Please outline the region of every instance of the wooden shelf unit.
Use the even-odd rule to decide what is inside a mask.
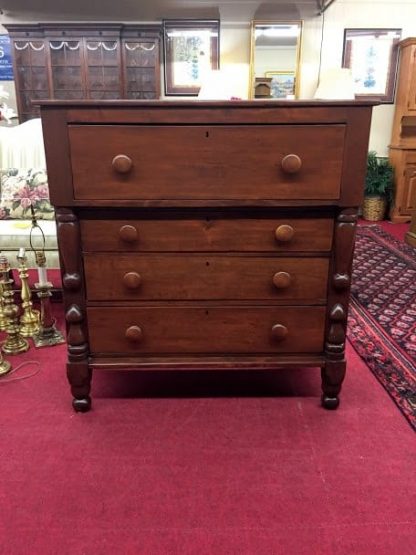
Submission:
[[[123,24],[104,23],[100,24],[55,24],[50,23],[29,25],[17,24],[5,25],[11,37],[17,101],[20,122],[40,116],[39,107],[32,103],[43,99],[70,100],[158,99],[160,95],[160,45],[161,29],[159,25]]]
[[[416,38],[407,38],[399,43],[400,57],[395,111],[389,157],[391,162],[395,169],[395,198],[390,214],[391,220],[395,223],[402,223],[410,221],[412,214],[416,209]]]

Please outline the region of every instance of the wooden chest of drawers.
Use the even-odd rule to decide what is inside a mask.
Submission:
[[[346,366],[344,357],[345,335],[357,209],[361,202],[372,104],[364,102],[271,102],[47,102],[41,106],[51,199],[56,208],[68,337],[68,376],[74,398],[73,405],[77,411],[89,410],[92,368],[175,369],[271,368],[319,365],[322,369],[323,406],[336,409]]]

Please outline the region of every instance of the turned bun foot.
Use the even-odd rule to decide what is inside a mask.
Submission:
[[[90,410],[91,406],[91,399],[88,395],[87,397],[81,398],[80,399],[74,398],[72,403],[73,407],[76,412],[87,412]]]
[[[323,396],[322,394],[322,406],[327,409],[332,410],[336,410],[339,405],[339,398],[337,397],[330,397],[324,394]]]

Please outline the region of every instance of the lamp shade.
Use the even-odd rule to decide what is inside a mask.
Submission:
[[[350,69],[346,68],[333,68],[322,73],[317,89],[314,96],[315,99],[350,100],[355,100],[354,85],[352,75]]]
[[[213,70],[207,73],[202,81],[200,90],[198,95],[198,99],[205,100],[229,100],[237,98],[243,99],[247,97],[248,83],[248,69],[240,64],[230,65],[218,70]]]

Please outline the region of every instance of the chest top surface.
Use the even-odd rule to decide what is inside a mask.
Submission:
[[[76,102],[48,101],[41,104],[45,143],[52,202],[57,206],[91,206],[162,205],[241,204],[254,205],[261,203],[275,204],[296,202],[318,204],[358,205],[361,199],[372,104],[367,102],[238,101],[222,102],[132,102],[126,101]]]

